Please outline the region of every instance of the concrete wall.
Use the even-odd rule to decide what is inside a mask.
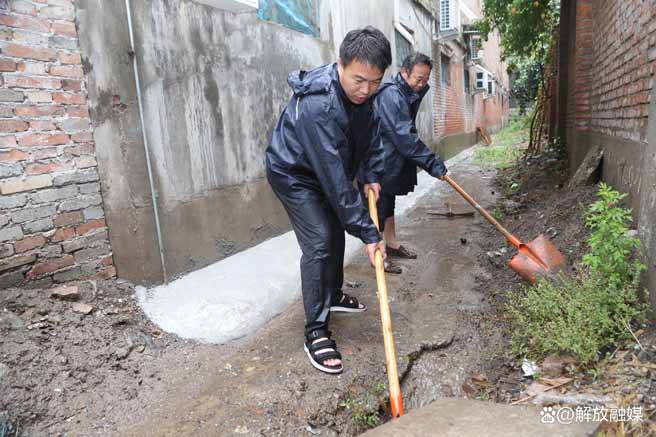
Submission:
[[[10,286],[20,286],[30,282],[35,286],[47,286],[52,283],[84,278],[109,278],[115,275],[103,207],[87,98],[87,88],[79,48],[73,0],[51,1],[0,1],[0,289]]]
[[[566,32],[571,36],[568,45],[560,47],[559,64],[567,70],[567,80],[560,80],[559,102],[551,103],[558,105],[558,132],[565,131],[571,171],[576,169],[591,146],[601,145],[604,149],[604,156],[602,177],[616,189],[630,194],[630,202],[643,244],[643,248],[649,268],[646,283],[652,292],[656,291],[656,242],[653,232],[656,207],[654,169],[656,149],[656,137],[653,76],[656,71],[656,19],[653,2],[609,0],[598,1],[586,0],[573,0],[565,3],[569,27]],[[652,294],[652,305],[656,307],[656,293]]]
[[[150,155],[162,235],[161,247],[169,277],[202,267],[288,229],[287,217],[264,180],[264,153],[273,127],[291,92],[285,80],[290,71],[336,61],[338,46],[347,31],[370,24],[380,28],[393,42],[394,2],[383,8],[380,1],[322,1],[320,38],[315,38],[257,18],[255,13],[234,14],[187,0],[133,0],[132,15],[144,108],[145,135]],[[95,134],[100,171],[104,186],[105,206],[118,274],[138,282],[157,283],[163,280],[155,222],[136,98],[136,89],[128,36],[127,13],[124,3],[101,0],[78,0],[77,10],[83,56],[89,77],[89,104],[96,127]],[[430,132],[431,108],[425,104],[419,121],[422,132]],[[416,33],[419,47],[430,47],[430,37],[418,25]],[[410,0],[400,0],[399,10],[412,4]],[[411,16],[421,17],[421,10]]]

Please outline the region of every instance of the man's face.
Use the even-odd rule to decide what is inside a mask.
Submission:
[[[411,72],[409,72],[405,69],[401,69],[401,74],[403,78],[410,87],[417,93],[421,91],[427,84],[431,73],[431,69],[428,65],[424,64],[418,64],[413,67]]]
[[[373,95],[379,86],[382,80],[384,72],[377,67],[354,59],[349,65],[345,67],[340,59],[338,63],[338,71],[341,86],[349,100],[356,105],[360,105]]]

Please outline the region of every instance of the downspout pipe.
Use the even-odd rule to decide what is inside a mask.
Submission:
[[[415,41],[413,35],[401,24],[400,19],[400,9],[399,0],[395,0],[394,5],[394,27],[411,45],[414,49],[415,45]]]
[[[140,80],[135,48],[132,18],[130,0],[125,0],[127,15],[130,43],[130,47],[132,55],[133,68],[136,86],[137,98],[140,120],[147,170],[151,196],[153,207],[158,246],[160,255],[161,266],[163,274],[164,284],[168,283],[168,277],[164,255],[162,234],[161,229],[159,216],[157,199],[154,182],[151,162],[145,125]]]

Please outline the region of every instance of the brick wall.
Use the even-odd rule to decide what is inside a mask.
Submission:
[[[568,126],[583,131],[589,131],[639,142],[646,142],[649,98],[656,66],[656,1],[578,0],[576,4],[576,18],[575,27],[576,43],[573,60],[574,86],[570,88],[568,115]]]
[[[78,44],[73,0],[0,0],[0,288],[35,281],[40,285],[84,277],[113,277],[115,273],[105,219],[86,94],[86,87]]]
[[[435,116],[434,127],[434,133],[436,141],[455,135],[475,132],[477,127],[482,127],[492,131],[501,127],[504,119],[509,114],[509,102],[507,94],[502,97],[501,89],[497,89],[496,95],[490,95],[474,88],[476,68],[472,65],[467,66],[470,77],[470,92],[464,90],[464,66],[468,61],[464,48],[460,45],[452,42],[448,42],[450,60],[448,84],[443,84],[440,75],[440,58],[436,54],[434,62],[433,86],[435,90],[433,106]],[[505,87],[509,87],[509,82],[505,64],[500,61],[500,49],[495,34],[483,45],[484,53],[483,66],[500,77]]]

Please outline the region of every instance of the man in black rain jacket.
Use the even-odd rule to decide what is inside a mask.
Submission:
[[[432,68],[432,62],[428,56],[418,52],[409,55],[404,61],[401,72],[381,86],[375,97],[375,111],[380,120],[380,131],[383,141],[385,153],[385,167],[381,193],[377,205],[379,222],[384,234],[387,256],[392,257],[414,259],[418,255],[397,242],[394,216],[395,196],[409,194],[417,184],[417,167],[421,168],[433,176],[440,179],[447,173],[443,160],[429,149],[423,141],[419,138],[415,122],[421,102],[429,89],[428,82]],[[401,273],[401,268],[389,259],[386,263],[386,271],[392,273]]]
[[[280,117],[266,152],[266,165],[268,181],[287,212],[302,252],[301,265],[302,294],[306,316],[305,335],[305,350],[313,366],[327,373],[340,373],[343,369],[340,355],[328,329],[330,311],[360,312],[366,309],[356,298],[342,293],[345,231],[361,239],[372,264],[376,250],[385,251],[380,235],[370,218],[366,207],[353,182],[357,172],[374,191],[376,199],[380,190],[379,182],[384,164],[382,146],[370,99],[382,81],[384,72],[391,62],[390,43],[378,29],[368,27],[349,32],[340,46],[339,62],[310,70],[292,72],[287,80],[294,93]]]

